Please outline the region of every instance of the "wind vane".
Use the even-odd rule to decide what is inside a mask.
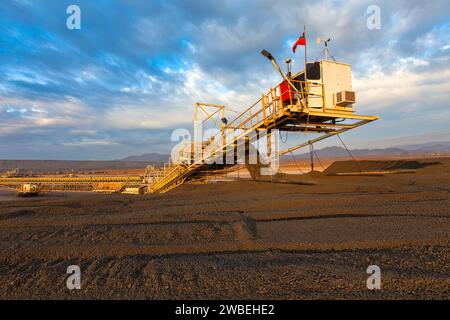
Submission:
[[[324,44],[324,49],[323,51],[324,55],[324,59],[329,60],[329,57],[330,55],[333,60],[333,61],[337,61],[331,53],[328,47],[328,44],[331,40],[331,38],[329,38],[326,40],[322,39],[319,37],[317,37],[316,40],[317,44],[319,44],[319,46],[322,41]]]

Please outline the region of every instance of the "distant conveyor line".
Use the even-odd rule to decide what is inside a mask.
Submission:
[[[27,177],[5,178],[0,178],[0,185],[14,185],[27,183],[34,184],[68,184],[66,183],[75,184],[81,184],[104,183],[142,183],[142,177],[135,176],[131,177],[127,176],[101,176],[97,177]]]

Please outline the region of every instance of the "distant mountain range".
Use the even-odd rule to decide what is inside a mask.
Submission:
[[[349,151],[356,157],[385,156],[411,156],[416,155],[420,156],[427,155],[431,156],[442,155],[450,155],[450,142],[439,142],[435,143],[428,143],[411,145],[407,145],[389,148],[367,149],[354,149]],[[332,146],[316,150],[317,156],[325,158],[345,157],[349,155],[345,148],[336,146]],[[299,157],[310,157],[309,152],[299,155]]]
[[[450,155],[450,141],[446,142],[438,142],[406,145],[388,148],[366,149],[353,149],[349,151],[356,157],[383,156],[399,156],[422,155]],[[167,154],[151,153],[146,154],[130,156],[118,161],[146,162],[156,164],[168,162],[170,155]],[[320,149],[316,149],[316,152],[319,157],[330,158],[347,157],[348,153],[345,148],[336,146],[328,147]],[[309,157],[309,152],[295,156],[306,158]]]
[[[442,142],[426,143],[419,144],[415,144],[409,145],[399,146],[399,148],[410,151],[413,150],[421,152],[429,152],[427,151],[434,152],[448,152],[450,149],[450,141],[446,141]]]
[[[142,162],[159,163],[163,163],[168,162],[170,156],[166,154],[152,153],[145,153],[147,154],[138,155],[134,155],[126,157],[127,158],[120,159],[117,161],[128,161],[137,162],[141,161]]]

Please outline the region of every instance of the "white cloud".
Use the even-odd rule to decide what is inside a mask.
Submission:
[[[364,110],[375,111],[383,109],[387,109],[393,113],[404,112],[404,120],[407,121],[409,112],[415,111],[420,108],[426,117],[432,114],[438,107],[442,107],[442,103],[450,100],[450,65],[448,67],[437,72],[434,70],[427,70],[419,72],[406,68],[399,68],[394,70],[378,71],[359,78],[354,78],[354,87],[357,93],[358,102],[356,106]]]
[[[430,62],[426,60],[412,57],[407,57],[409,58],[404,58],[400,59],[400,63],[406,65],[411,64],[414,66],[429,66],[430,64]]]
[[[0,116],[2,110],[10,114],[15,111],[19,111],[20,115],[14,116],[14,118],[2,121],[0,134],[8,134],[20,132],[25,132],[37,128],[53,127],[57,126],[62,127],[67,127],[76,126],[80,127],[92,125],[96,122],[87,115],[92,113],[87,106],[80,101],[72,97],[63,97],[64,100],[53,101],[47,100],[28,99],[17,97],[0,97]],[[10,107],[12,106],[22,106],[20,107]]]
[[[103,139],[96,139],[82,138],[78,141],[68,142],[63,142],[62,145],[70,147],[76,147],[95,146],[106,146],[117,145],[117,142],[111,141],[113,140]]]

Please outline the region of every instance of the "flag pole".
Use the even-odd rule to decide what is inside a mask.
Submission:
[[[305,61],[304,59],[305,76],[305,82],[307,78],[306,79],[306,74],[307,70],[306,72],[307,56],[307,48],[306,31],[306,25],[304,25],[304,33],[303,33],[305,40],[305,44],[304,48],[305,52],[304,57]]]
[[[305,84],[305,91],[306,89],[305,96],[306,106],[308,107],[308,91],[307,76],[307,48],[306,29],[306,25],[304,25],[304,31],[303,35],[305,39],[305,43],[304,50],[305,50],[304,57],[304,66]]]

